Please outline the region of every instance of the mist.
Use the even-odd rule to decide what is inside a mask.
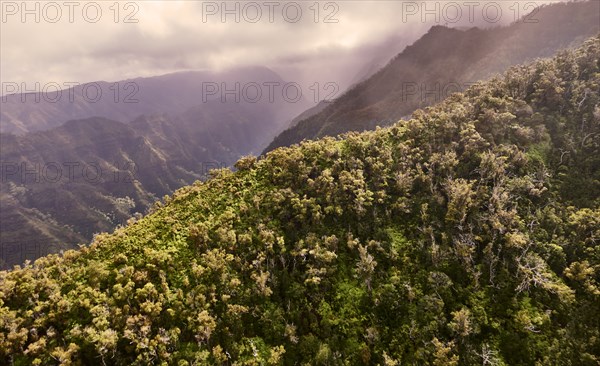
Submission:
[[[348,1],[334,2],[250,2],[172,1],[165,3],[140,1],[123,3],[83,2],[70,6],[60,3],[2,1],[2,30],[0,37],[4,49],[0,58],[0,80],[3,84],[2,95],[6,83],[18,83],[21,92],[40,91],[47,83],[81,83],[95,81],[113,81],[158,75],[187,70],[220,70],[258,65],[270,68],[287,81],[301,84],[307,100],[335,97],[353,84],[367,76],[425,33],[434,24],[454,27],[494,27],[508,24],[530,12],[534,12],[530,20],[535,20],[535,3],[489,1],[477,2],[448,1],[428,2],[409,1],[395,2]],[[553,1],[536,1],[537,6]]]

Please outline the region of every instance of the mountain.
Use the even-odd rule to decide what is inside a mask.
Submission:
[[[350,80],[350,86],[346,89],[350,89],[356,85],[368,79],[388,64],[392,58],[394,58],[397,54],[399,49],[401,49],[400,45],[406,46],[410,42],[405,34],[394,34],[388,39],[384,41],[380,44],[367,50],[368,54],[372,56],[365,64],[361,66]]]
[[[2,220],[0,243],[3,249],[2,258],[8,265],[22,263],[24,259],[34,259],[45,253],[52,253],[89,241],[94,233],[112,230],[116,224],[122,223],[135,212],[141,212],[157,199],[154,194],[166,194],[189,181],[177,182],[172,173],[166,169],[166,163],[158,164],[163,159],[161,154],[131,128],[123,123],[100,118],[93,118],[88,120],[70,121],[62,126],[52,130],[27,134],[22,136],[0,135],[3,169],[0,201]],[[33,211],[44,217],[45,224],[39,225],[38,220],[15,221],[3,219],[13,216],[20,217],[27,211]],[[61,227],[68,228],[69,236],[36,235],[37,231],[61,233]]]
[[[289,127],[293,127],[297,125],[299,122],[303,120],[311,117],[319,113],[325,109],[331,102],[332,101],[327,101],[323,100],[314,106],[304,111],[293,119],[292,120],[289,124]]]
[[[45,100],[51,97],[38,94],[39,104],[35,99],[36,95],[13,94],[3,97],[0,124],[0,179],[3,183],[0,187],[0,269],[90,241],[95,233],[109,231],[124,223],[134,214],[144,213],[159,198],[204,177],[210,169],[229,166],[243,155],[260,153],[285,126],[280,122],[288,120],[306,107],[304,99],[294,103],[286,101],[281,91],[286,82],[268,68],[242,68],[215,73],[201,72],[184,72],[155,77],[134,79],[111,83],[100,82],[78,86],[62,92],[62,98],[55,102]],[[103,97],[92,103],[84,97],[84,90],[95,90],[88,85],[99,85]],[[134,86],[136,95],[129,97],[121,89]],[[115,84],[119,87],[120,99],[114,100]],[[257,99],[255,85],[261,94]]]
[[[3,182],[0,192],[0,220],[4,229],[0,232],[0,269],[7,269],[16,264],[21,264],[29,259],[35,259],[49,254],[58,253],[62,250],[73,249],[76,243],[85,243],[89,240],[69,226],[61,224],[48,215],[35,208],[28,208],[21,204],[18,198],[24,193],[22,188],[10,183]],[[13,230],[3,230],[7,227]]]
[[[273,140],[265,152],[281,146],[288,146],[306,139],[312,139],[324,136],[334,136],[343,132],[368,130],[380,126],[388,125],[411,114],[414,110],[437,103],[454,92],[462,90],[478,80],[485,79],[514,65],[538,58],[551,56],[559,49],[575,46],[600,31],[600,1],[560,3],[540,8],[533,17],[538,23],[519,21],[507,27],[461,30],[436,25],[425,35],[398,55],[377,73],[349,90],[321,112],[302,121],[283,132]]]
[[[267,138],[279,129],[276,124],[280,116],[269,104],[212,100],[174,116],[163,114],[140,116],[128,124],[99,117],[70,121],[57,128],[20,135],[0,134],[0,151],[2,158],[0,197],[0,216],[2,223],[0,230],[0,257],[4,268],[69,248],[75,248],[78,244],[90,241],[95,233],[110,231],[126,222],[132,215],[146,212],[157,200],[183,186],[205,178],[208,170],[229,166],[245,155],[258,153],[266,146]]]
[[[210,179],[181,189],[143,218],[133,220],[112,234],[98,235],[89,247],[41,258],[34,263],[0,273],[0,364],[177,364],[275,364],[560,365],[597,365],[600,360],[600,256],[597,245],[600,229],[600,39],[590,39],[578,50],[560,52],[555,58],[513,68],[490,81],[477,84],[431,108],[414,112],[413,118],[376,131],[327,138],[275,150],[262,159],[247,156],[236,163],[236,172],[226,169],[213,172]]]
[[[2,97],[0,117],[0,132],[18,134],[49,129],[58,126],[67,121],[95,117],[102,117],[123,122],[128,122],[142,115],[163,114],[179,114],[191,108],[226,97],[228,101],[233,101],[236,94],[240,100],[254,98],[254,88],[250,85],[257,84],[262,94],[257,103],[270,107],[280,120],[285,120],[301,111],[304,101],[297,103],[282,103],[281,89],[286,83],[279,75],[267,68],[261,67],[248,67],[217,72],[199,71],[190,71],[151,77],[130,79],[110,83],[102,81],[82,84],[57,93],[48,86],[48,93],[9,94]],[[268,99],[268,87],[263,83],[273,83],[273,102]],[[225,96],[226,90],[234,90],[239,85],[238,92]]]

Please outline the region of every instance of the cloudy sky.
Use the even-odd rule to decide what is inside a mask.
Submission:
[[[150,76],[184,70],[219,69],[250,65],[267,66],[280,73],[287,81],[334,81],[345,87],[370,63],[388,59],[421,36],[433,24],[453,26],[491,26],[508,24],[534,9],[533,1],[364,1],[360,0],[340,1],[174,1],[29,1],[25,4],[21,1],[0,0],[2,16],[0,34],[0,78],[2,82],[25,83],[29,89],[35,84],[97,81],[113,81],[142,76]],[[536,1],[537,5],[553,1]]]

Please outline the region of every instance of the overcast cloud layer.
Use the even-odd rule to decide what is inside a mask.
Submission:
[[[391,57],[413,42],[435,24],[454,26],[492,26],[509,24],[534,9],[534,3],[538,5],[553,1],[359,1],[309,1],[305,2],[249,1],[152,1],[122,2],[105,1],[67,2],[27,1],[25,10],[22,1],[1,0],[1,32],[0,78],[1,82],[24,83],[31,89],[36,84],[98,81],[114,81],[142,76],[150,76],[184,70],[221,69],[239,66],[258,65],[267,66],[280,73],[285,80],[306,83],[332,81],[344,88],[354,80],[352,75],[375,59]]]

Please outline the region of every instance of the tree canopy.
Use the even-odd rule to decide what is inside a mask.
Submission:
[[[272,151],[262,159],[247,156],[236,163],[236,171],[214,170],[211,179],[180,189],[140,220],[133,220],[112,234],[98,235],[90,246],[47,257],[0,274],[0,363],[17,365],[88,364],[123,365],[270,365],[421,364],[442,365],[597,365],[600,360],[600,169],[600,38],[593,38],[576,50],[562,52],[552,59],[514,68],[488,82],[481,83],[388,128],[313,141]]]

